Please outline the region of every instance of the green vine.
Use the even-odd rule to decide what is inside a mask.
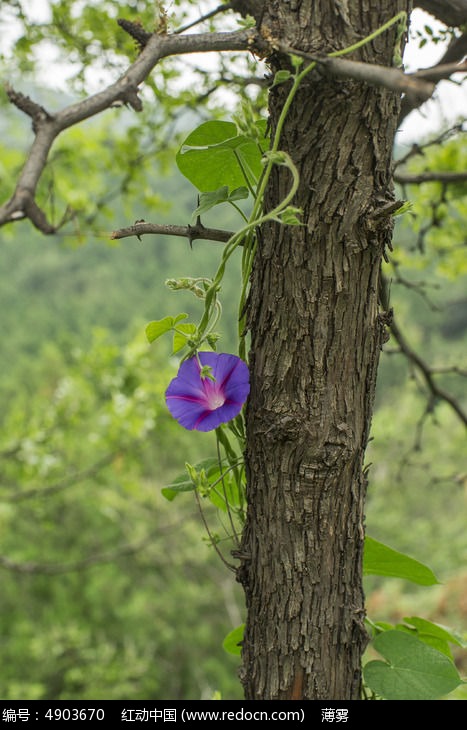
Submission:
[[[195,215],[219,203],[227,202],[237,210],[245,224],[227,240],[217,271],[212,279],[205,278],[170,280],[166,283],[172,290],[187,289],[205,304],[198,325],[182,322],[187,315],[168,317],[148,325],[147,331],[150,341],[169,331],[174,332],[174,352],[186,350],[181,362],[196,358],[201,379],[214,379],[209,366],[202,364],[199,353],[205,344],[214,351],[219,336],[215,331],[222,312],[219,296],[228,261],[238,248],[242,246],[241,283],[238,312],[238,352],[240,360],[246,360],[246,337],[245,312],[249,284],[257,246],[257,229],[271,220],[286,225],[301,225],[301,210],[292,205],[300,183],[298,171],[291,157],[279,148],[282,132],[293,101],[304,79],[318,64],[314,61],[303,67],[303,59],[291,54],[292,71],[281,70],[276,73],[273,85],[292,82],[267,151],[263,147],[266,141],[260,123],[255,121],[250,107],[243,105],[243,113],[235,118],[236,125],[225,122],[209,122],[202,125],[188,136],[177,157],[180,171],[200,188],[201,196]],[[449,655],[449,643],[459,643],[459,637],[446,629],[416,617],[411,617],[396,625],[368,622],[367,627],[372,634],[373,646],[389,662],[371,661],[364,668],[364,698],[404,699],[408,686],[411,693],[420,693],[419,699],[433,698],[456,687],[461,681]],[[246,489],[243,454],[245,449],[245,425],[241,411],[236,417],[215,428],[217,456],[195,465],[186,464],[188,479],[183,475],[162,491],[169,500],[182,491],[194,491],[208,535],[208,541],[229,568],[235,570],[219,549],[220,538],[211,532],[202,508],[202,499],[209,499],[226,518],[225,533],[238,550],[242,528],[245,521]],[[432,585],[438,582],[430,569],[417,561],[367,536],[365,543],[364,573],[398,577],[423,585]],[[264,197],[274,165],[290,170],[291,183],[287,194],[272,210],[264,213]],[[330,57],[345,56],[361,48],[397,24],[396,54],[407,22],[407,14],[402,11],[363,39],[341,50],[330,53]],[[224,640],[224,647],[237,654],[243,627],[238,627]],[[248,217],[235,202],[252,196],[253,204]],[[220,181],[216,175],[220,167],[226,178]],[[203,162],[208,171],[202,174]],[[423,681],[418,675],[423,671]]]

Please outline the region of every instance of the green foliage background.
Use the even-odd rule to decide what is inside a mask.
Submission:
[[[55,221],[70,214],[70,220],[57,237],[46,239],[23,222],[0,231],[0,310],[3,316],[0,349],[0,565],[3,580],[0,595],[0,696],[4,699],[208,699],[218,690],[224,698],[241,698],[235,659],[222,650],[222,638],[244,618],[241,592],[206,542],[192,494],[167,503],[160,491],[184,466],[214,453],[211,435],[183,432],[165,411],[164,392],[177,367],[163,341],[149,347],[143,336],[147,321],[182,311],[199,318],[195,298],[165,289],[166,277],[212,275],[218,266],[221,245],[164,238],[128,239],[109,245],[110,231],[138,219],[187,224],[197,204],[195,192],[174,168],[174,151],[181,132],[208,117],[198,100],[211,89],[211,74],[193,70],[199,80],[191,91],[174,92],[186,67],[168,61],[159,79],[148,84],[146,109],[137,120],[125,109],[110,110],[100,119],[68,131],[58,140],[41,185],[41,202]],[[367,524],[372,536],[429,564],[444,585],[429,588],[373,577],[366,578],[370,617],[394,622],[418,612],[462,630],[467,614],[466,532],[467,464],[465,458],[465,431],[447,405],[436,401],[422,423],[428,400],[421,380],[390,341],[383,353],[371,443]],[[406,190],[415,207],[398,222],[393,263],[385,272],[392,280],[391,299],[399,325],[417,352],[431,365],[466,367],[467,317],[465,246],[466,185],[443,191],[437,183]],[[90,3],[77,24],[74,1],[54,2],[54,26],[29,23],[18,2],[5,4],[21,25],[14,67],[6,53],[0,61],[3,72],[42,103],[58,109],[69,100],[34,82],[35,47],[50,35],[66,53],[72,45],[77,70],[68,91],[78,98],[89,81],[88,65],[97,63],[103,78],[122,69],[135,47],[122,35],[115,53],[114,19],[120,5],[147,24],[155,23],[154,3]],[[0,198],[9,195],[31,135],[26,121],[3,101],[0,123]],[[458,135],[446,146],[414,160],[412,169],[465,169],[466,142]],[[226,314],[219,350],[233,350],[236,325],[228,304],[236,298],[239,279],[232,264],[221,295]],[[465,378],[447,373],[436,378],[466,406]],[[229,228],[236,224],[224,205],[202,218],[204,223]],[[219,96],[209,94],[209,116],[229,118]],[[401,281],[429,282],[425,298]],[[439,220],[421,240],[418,234],[433,218],[434,209]],[[216,514],[207,512],[215,530],[223,531]],[[261,106],[261,94],[251,100]]]

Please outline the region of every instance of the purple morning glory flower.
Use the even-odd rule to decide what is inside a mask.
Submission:
[[[234,355],[211,352],[201,352],[195,356],[183,362],[176,377],[170,383],[166,392],[167,407],[175,419],[185,428],[189,430],[210,431],[231,420],[239,413],[250,391],[248,367],[242,359]]]

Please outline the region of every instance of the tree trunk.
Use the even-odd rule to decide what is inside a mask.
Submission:
[[[245,590],[248,613],[243,649],[242,681],[247,699],[359,699],[361,688],[361,657],[367,643],[362,578],[366,477],[363,462],[370,426],[379,353],[385,338],[385,313],[378,313],[378,285],[381,260],[385,246],[390,245],[392,226],[389,216],[374,216],[392,197],[390,160],[400,102],[394,93],[360,83],[336,80],[316,70],[306,78],[289,113],[279,148],[288,151],[300,173],[301,184],[294,203],[303,209],[304,227],[269,225],[263,229],[252,276],[249,316],[251,336],[251,391],[247,413],[247,442],[248,512],[241,553],[244,559],[238,574]],[[265,4],[262,29],[292,47],[311,52],[329,52],[355,43],[408,6],[406,0],[296,0],[273,0]],[[392,63],[396,32],[394,27],[351,58],[387,65]],[[266,209],[271,209],[289,191],[290,175],[284,168],[275,168],[267,194]],[[270,119],[273,132],[288,90],[283,84],[270,93]],[[288,57],[278,55],[270,60],[273,72],[289,63]]]

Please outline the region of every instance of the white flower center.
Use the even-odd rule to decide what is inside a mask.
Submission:
[[[210,410],[215,410],[220,407],[225,403],[225,398],[222,394],[217,392],[213,392],[209,397],[208,402],[208,406]]]

